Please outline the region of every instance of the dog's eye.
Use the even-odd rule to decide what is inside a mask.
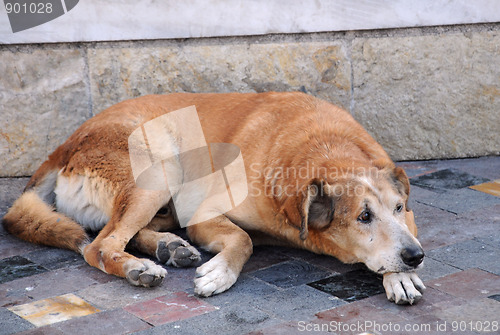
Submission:
[[[370,223],[372,220],[372,215],[370,211],[369,210],[365,210],[359,215],[358,220],[359,221],[366,224]]]
[[[404,204],[399,203],[401,204],[397,204],[395,210],[397,213],[400,213],[402,210],[404,206],[402,205]]]
[[[157,213],[157,214],[162,215],[168,215],[169,213],[169,208],[167,207],[163,207],[159,209]]]

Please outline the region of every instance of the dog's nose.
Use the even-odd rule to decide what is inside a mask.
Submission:
[[[422,263],[424,256],[424,254],[423,249],[417,246],[410,246],[412,247],[408,247],[404,248],[401,252],[401,255],[402,259],[405,264],[415,268],[420,264]]]

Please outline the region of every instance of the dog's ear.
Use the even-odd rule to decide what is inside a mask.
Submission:
[[[405,221],[411,233],[416,237],[417,237],[418,232],[414,217],[413,211],[409,208],[408,203],[409,196],[410,190],[410,184],[409,179],[406,174],[403,168],[399,167],[395,167],[393,171],[393,176],[395,183],[396,187],[401,194],[405,197],[405,206],[406,210],[405,217]]]
[[[410,184],[409,179],[406,174],[403,168],[399,167],[395,167],[392,172],[392,177],[397,190],[401,194],[405,197],[405,207],[407,211],[409,211],[408,204],[409,195],[410,191]]]
[[[309,228],[320,229],[327,227],[333,219],[334,211],[334,200],[325,191],[324,185],[321,181],[314,179],[309,182],[306,187],[299,191],[296,197],[289,197],[285,203],[282,210],[289,222],[300,229],[300,238],[304,240],[308,237]]]

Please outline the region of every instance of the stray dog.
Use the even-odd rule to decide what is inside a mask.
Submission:
[[[30,242],[69,249],[81,253],[89,264],[107,273],[126,278],[133,285],[149,287],[160,285],[167,271],[149,259],[140,259],[126,252],[126,247],[134,248],[155,258],[161,263],[176,266],[195,266],[200,262],[200,253],[186,241],[167,231],[179,228],[174,200],[176,194],[167,189],[150,189],[138,187],[131,166],[129,139],[132,133],[153,119],[190,106],[195,106],[206,141],[236,144],[241,151],[249,190],[245,199],[229,211],[223,212],[216,205],[204,206],[203,211],[217,214],[199,223],[187,225],[187,234],[192,242],[217,255],[197,269],[194,281],[195,293],[201,296],[210,296],[227,290],[235,283],[245,263],[252,254],[253,245],[264,244],[292,246],[335,257],[346,263],[362,262],[371,270],[384,276],[383,283],[388,299],[399,304],[418,302],[425,287],[414,271],[423,263],[424,253],[416,237],[417,231],[412,210],[408,209],[409,181],[403,169],[396,166],[378,143],[345,111],[324,101],[302,93],[268,93],[255,94],[176,94],[145,96],[116,104],[85,122],[66,142],[56,149],[34,174],[20,198],[15,202],[3,219],[4,226],[10,233]],[[175,151],[181,143],[183,134],[171,126],[161,144]],[[100,231],[91,243],[85,230]]]

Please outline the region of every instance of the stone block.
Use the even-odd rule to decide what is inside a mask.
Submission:
[[[97,113],[119,101],[147,94],[162,94],[176,92],[250,92],[302,90],[346,108],[350,107],[351,73],[347,47],[343,41],[318,42],[260,43],[251,44],[245,41],[233,43],[200,43],[172,44],[159,42],[138,47],[134,45],[120,47],[96,48],[88,50],[93,109]]]
[[[79,49],[48,49],[28,48],[23,51],[15,51],[7,49],[0,50],[0,74],[0,122],[1,126],[0,133],[0,177],[7,176],[20,176],[31,175],[55,148],[59,145],[80,125],[89,117],[89,98],[87,92],[84,55]]]
[[[500,154],[500,113],[500,99],[498,66],[500,55],[497,49],[500,42],[500,33],[496,31],[470,33],[428,34],[416,36],[368,38],[355,38],[352,46],[353,92],[354,107],[351,112],[383,146],[394,159],[401,160],[443,157],[448,158]]]

